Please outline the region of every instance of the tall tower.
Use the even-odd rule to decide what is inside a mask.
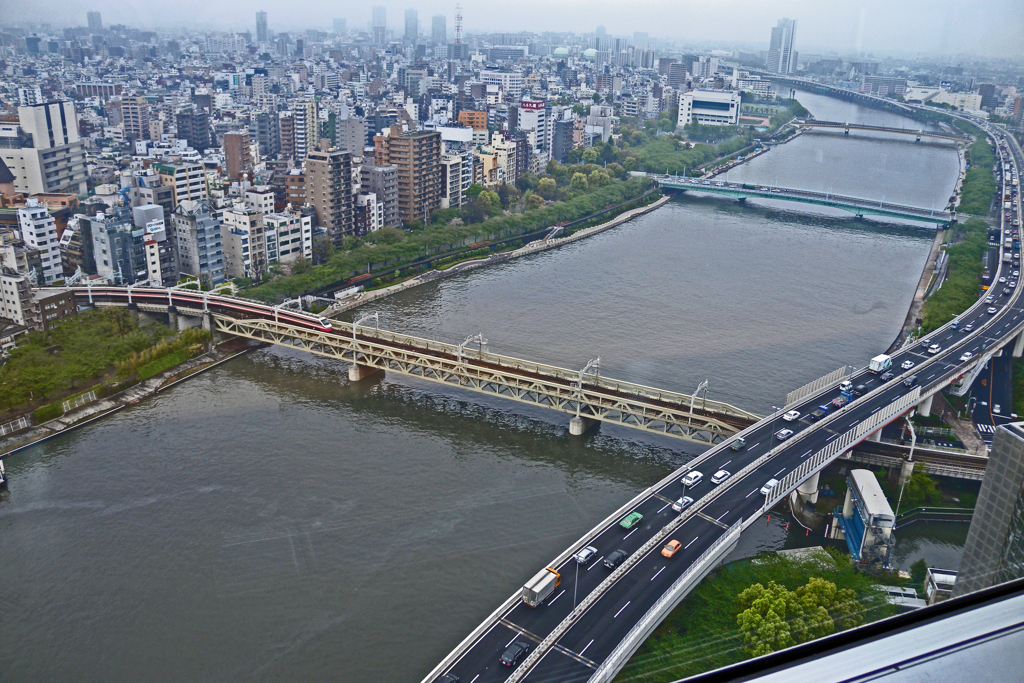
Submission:
[[[418,16],[418,10],[410,8],[405,11],[405,41],[414,45],[417,43],[419,31]]]
[[[455,25],[454,43],[457,45],[462,45],[462,20],[461,5],[457,4],[456,6]]]
[[[99,11],[89,11],[87,14],[87,18],[88,28],[91,30],[98,31],[103,29],[101,14]]]
[[[431,42],[436,45],[443,45],[447,43],[447,34],[446,17],[443,15],[436,15],[432,17],[431,36]]]
[[[772,29],[770,45],[766,62],[766,68],[769,72],[783,74],[795,73],[796,69],[796,53],[792,50],[795,36],[796,21],[784,18],[779,20],[778,25]]]
[[[372,37],[374,45],[385,45],[387,41],[386,34],[386,8],[383,6],[374,6],[372,9]]]
[[[256,38],[258,43],[264,43],[268,42],[267,17],[267,13],[264,11],[258,11],[256,14]]]

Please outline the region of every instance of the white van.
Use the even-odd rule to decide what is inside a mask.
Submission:
[[[841,383],[840,382],[839,389],[842,392],[851,392],[853,388],[853,382],[848,380]]]

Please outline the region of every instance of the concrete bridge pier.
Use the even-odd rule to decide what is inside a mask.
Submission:
[[[923,417],[929,417],[932,406],[934,396],[930,396],[917,404],[917,414]]]
[[[797,495],[800,503],[807,503],[816,504],[818,497],[818,487],[820,476],[820,472],[816,472],[801,484],[797,489]]]
[[[880,428],[873,432],[868,435],[867,440],[876,442],[880,442],[882,437],[882,429]]]
[[[377,373],[383,373],[383,369],[370,366],[362,365],[353,363],[349,366],[348,373],[349,380],[352,382],[359,382]]]
[[[168,306],[167,310],[168,318],[168,325],[171,330],[176,333],[180,332],[178,314],[176,308],[173,306]]]
[[[1014,345],[1012,355],[1016,358],[1022,357],[1024,354],[1024,333],[1021,333],[1016,339]]]
[[[570,434],[574,436],[581,436],[596,425],[599,421],[591,418],[583,417],[572,417],[570,420]]]
[[[902,485],[909,480],[913,472],[916,462],[905,460],[902,462],[898,480],[898,484]]]

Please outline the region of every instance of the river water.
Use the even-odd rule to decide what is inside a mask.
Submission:
[[[4,681],[168,681],[417,680],[538,568],[621,504],[700,450],[689,443],[608,426],[579,440],[567,436],[567,416],[394,375],[353,385],[341,364],[282,348],[253,352],[116,415],[8,458],[11,489],[0,494],[0,675]],[[714,197],[684,197],[655,212],[578,244],[408,291],[379,305],[384,327],[455,342],[481,331],[494,351],[576,368],[598,355],[605,375],[688,392],[708,378],[711,397],[765,413],[789,391],[844,364],[861,364],[891,343],[902,323],[933,237],[917,229],[766,203],[742,205]],[[865,140],[834,140],[809,133],[736,171],[764,184],[785,168],[785,186],[819,189],[824,181],[840,190],[922,205],[948,197],[957,173],[957,154],[948,146]],[[740,541],[749,552],[799,543],[774,519]],[[808,95],[807,106],[821,118],[868,116],[858,106]],[[901,171],[904,154],[919,160]]]

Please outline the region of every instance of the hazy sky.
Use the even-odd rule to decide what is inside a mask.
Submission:
[[[464,26],[466,31],[558,31],[591,32],[601,23],[611,35],[630,35],[635,31],[696,42],[746,42],[767,48],[771,27],[782,17],[797,19],[796,47],[801,51],[896,51],[944,54],[970,53],[1024,57],[1024,0],[775,0],[530,0],[502,1],[462,0]],[[272,32],[318,27],[329,30],[332,17],[345,18],[351,27],[361,28],[369,22],[372,4],[386,5],[389,28],[403,30],[405,9],[412,6],[419,11],[421,31],[428,31],[431,15],[446,14],[451,31],[456,1],[399,2],[300,0],[286,3],[257,0],[253,3],[234,0],[177,0],[165,3],[129,0],[0,0],[6,21],[50,21],[58,25],[84,25],[86,10],[101,10],[105,24],[122,23],[142,28],[184,26],[200,29],[255,30],[254,11],[267,10]]]

